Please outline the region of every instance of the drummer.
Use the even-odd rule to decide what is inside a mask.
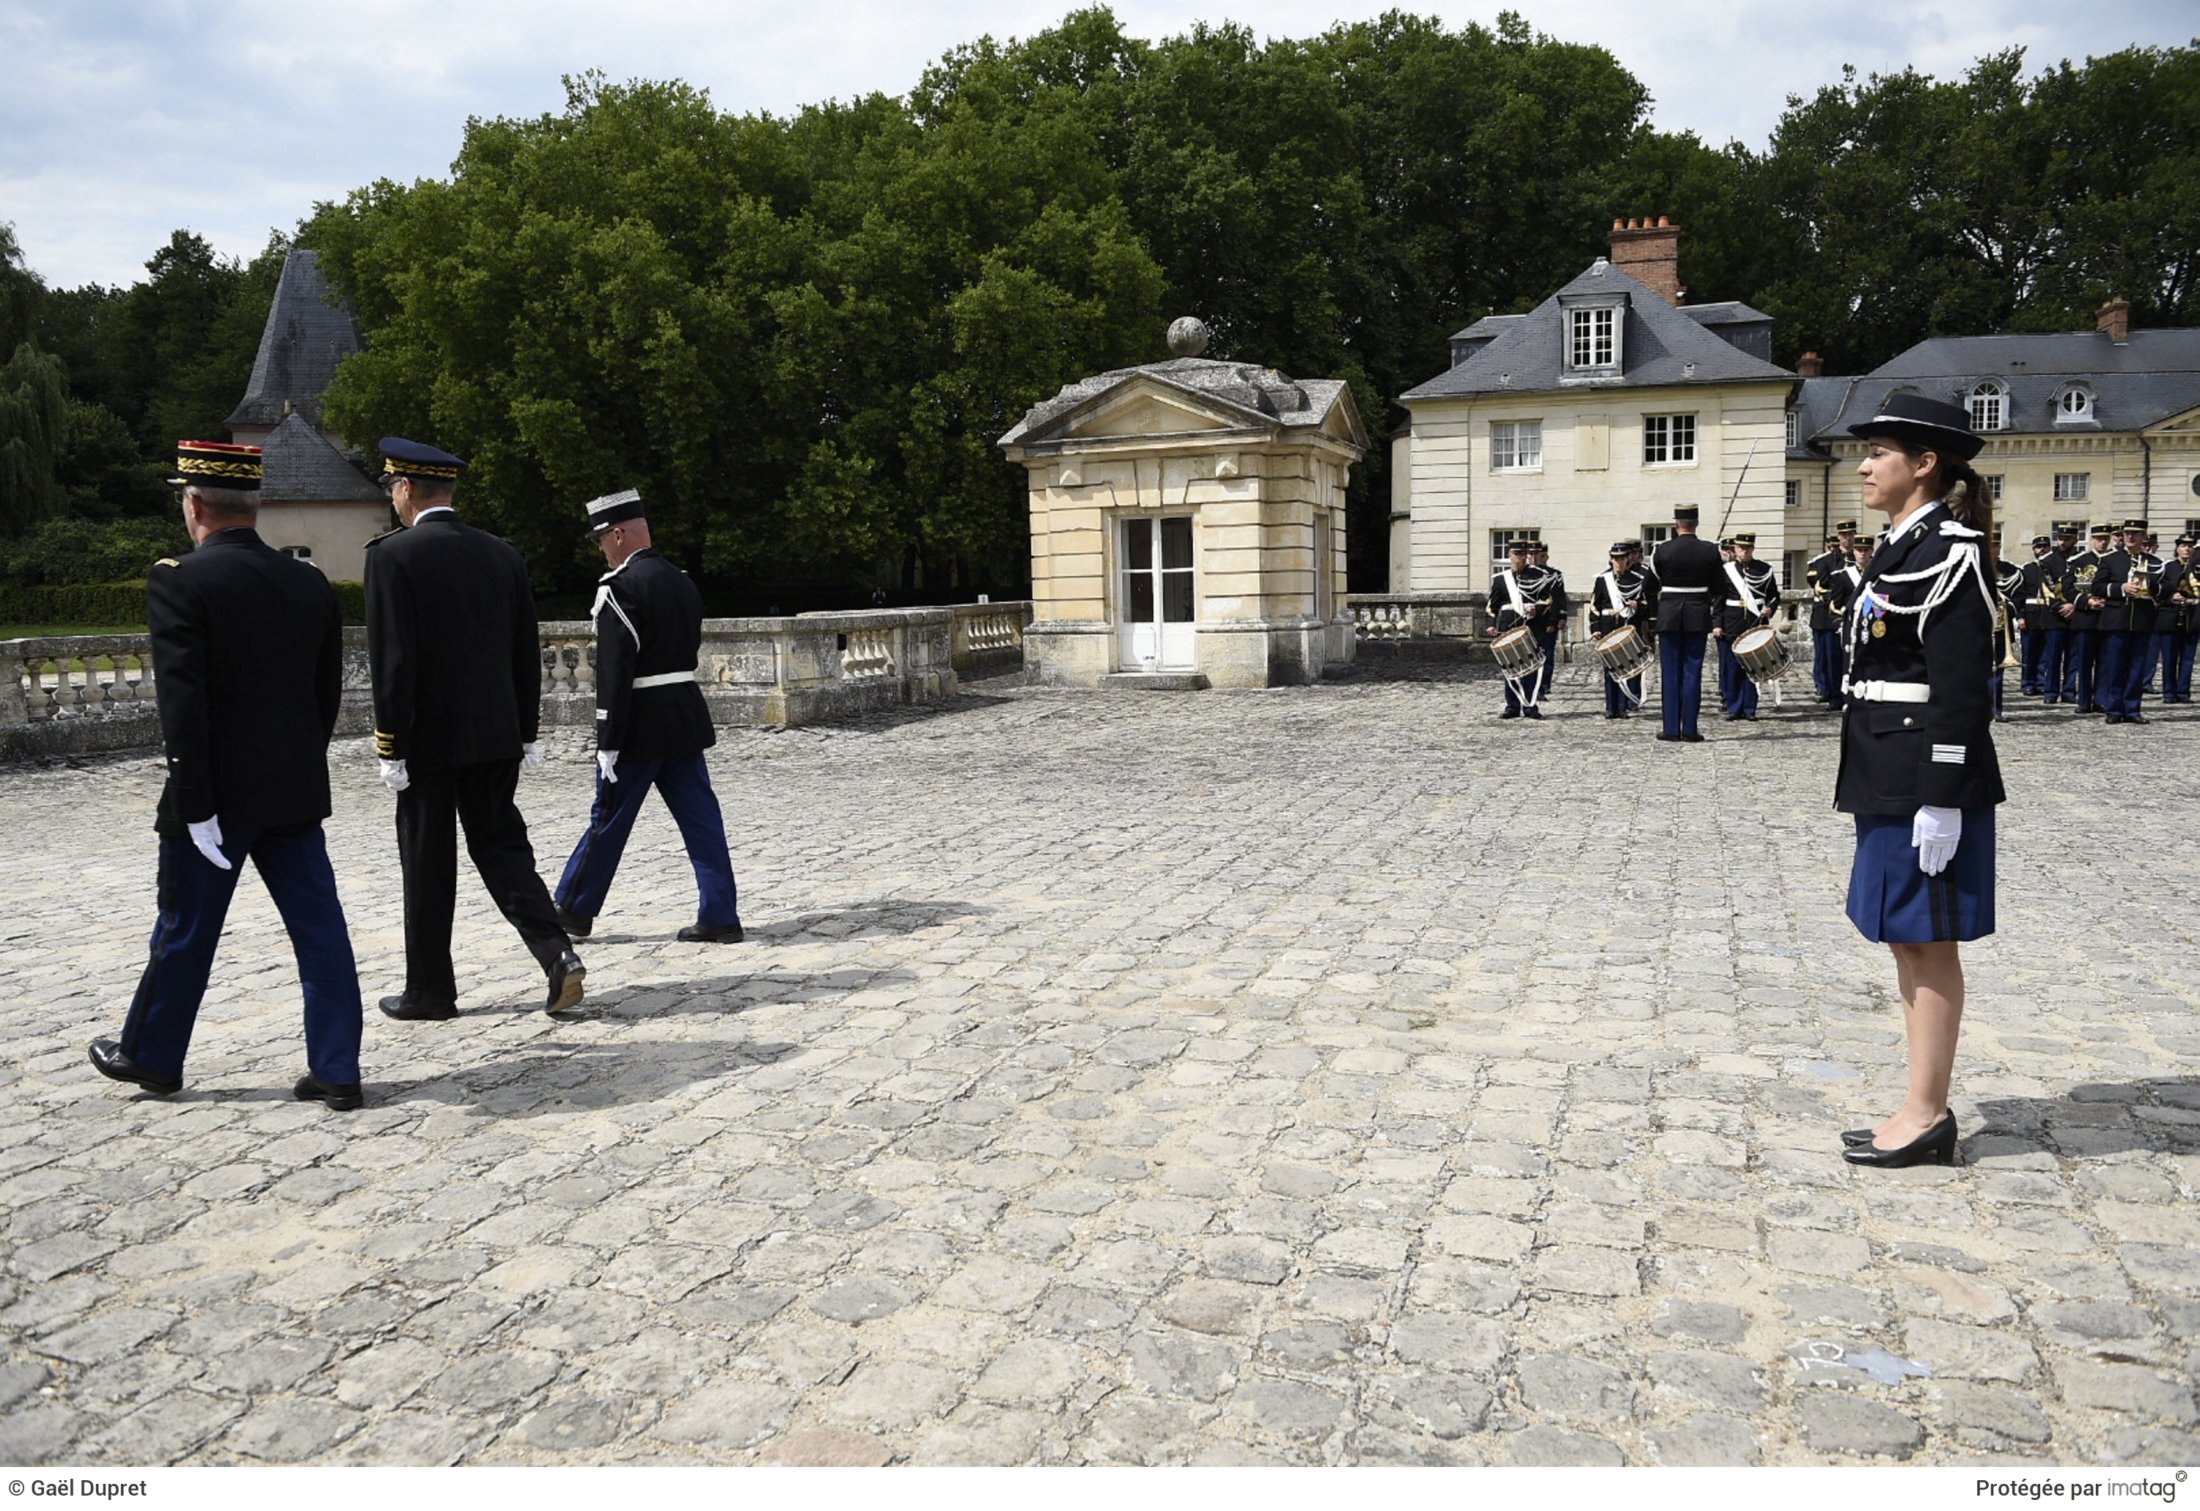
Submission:
[[[1530,591],[1529,583],[1538,576],[1528,562],[1531,543],[1525,537],[1510,539],[1507,548],[1508,564],[1494,575],[1488,599],[1489,622],[1484,633],[1493,638],[1524,626],[1534,635],[1548,606]],[[1504,675],[1505,703],[1500,719],[1542,719],[1538,706],[1543,689],[1542,661],[1538,644],[1532,665],[1517,676],[1508,672]]]
[[[1616,541],[1610,549],[1611,568],[1596,578],[1592,591],[1591,626],[1593,637],[1600,642],[1603,637],[1633,626],[1641,636],[1647,613],[1644,590],[1646,575],[1640,563],[1639,541]],[[1603,673],[1607,719],[1626,719],[1643,700],[1642,670],[1626,678],[1616,677],[1608,663]]]
[[[1780,607],[1780,588],[1771,565],[1755,559],[1756,534],[1742,531],[1732,537],[1734,558],[1723,566],[1725,595],[1717,602],[1714,635],[1718,640],[1724,717],[1729,720],[1756,721],[1760,696],[1754,679],[1745,673],[1735,655],[1735,644],[1746,631],[1771,623]]]

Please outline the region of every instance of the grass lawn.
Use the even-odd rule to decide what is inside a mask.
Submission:
[[[0,624],[0,640],[93,635],[130,634],[145,634],[147,628],[144,624],[120,626],[84,625],[30,625]]]

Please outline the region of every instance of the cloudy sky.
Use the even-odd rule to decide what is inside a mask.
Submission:
[[[54,286],[132,282],[173,227],[194,229],[223,251],[246,258],[325,200],[382,177],[404,180],[447,173],[468,115],[529,117],[563,107],[562,75],[596,67],[615,79],[684,77],[726,110],[786,112],[824,99],[907,91],[927,62],[975,35],[1024,36],[1058,22],[1073,0],[834,0],[810,5],[764,0],[349,0],[341,6],[234,0],[0,0],[0,222],[13,222],[28,263]],[[1604,44],[1653,91],[1657,125],[1761,146],[1791,93],[1809,93],[1850,62],[1869,73],[1911,65],[1946,77],[1986,51],[2022,44],[2033,68],[2138,44],[2183,45],[2200,29],[2191,0],[2110,0],[1986,7],[1971,0],[1851,0],[1842,6],[1788,5],[1776,0],[1510,0],[1535,28],[1562,39]],[[1196,21],[1244,20],[1263,36],[1303,36],[1392,7],[1327,0],[1115,0],[1124,28],[1149,39],[1181,33]],[[1502,4],[1399,0],[1401,7],[1448,23],[1493,22]]]

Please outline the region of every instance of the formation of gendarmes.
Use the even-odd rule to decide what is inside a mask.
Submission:
[[[451,1019],[458,1011],[451,947],[459,827],[489,893],[546,973],[546,1011],[565,1012],[582,1001],[586,968],[574,949],[602,908],[642,801],[657,790],[677,823],[698,883],[698,916],[681,940],[737,943],[743,938],[724,826],[703,754],[716,735],[696,678],[703,604],[692,581],[651,547],[645,504],[632,489],[590,501],[587,522],[610,567],[595,595],[597,775],[591,816],[553,892],[543,884],[515,794],[519,771],[539,765],[540,639],[526,567],[512,546],[461,521],[452,504],[465,462],[435,447],[391,436],[380,441],[392,506],[403,526],[369,548],[365,582],[378,759],[392,793],[403,887],[406,982],[379,1010],[403,1022]],[[318,569],[271,549],[255,531],[262,460],[257,446],[181,441],[176,483],[195,550],[148,573],[148,618],[168,777],[158,810],[158,902],[149,960],[117,1038],[94,1040],[89,1056],[100,1073],[162,1095],[180,1091],[186,1054],[242,860],[258,867],[290,934],[302,981],[308,1070],[293,1092],[341,1111],[360,1106],[362,992],[321,825],[332,811],[326,758],[340,703],[341,621],[334,592]],[[1999,715],[2004,665],[2021,664],[2024,692],[2138,724],[2143,693],[2188,704],[2200,615],[2200,578],[2187,537],[2167,562],[2153,553],[2143,520],[2093,527],[2091,549],[2038,537],[2025,567],[1996,560],[2000,611],[1990,692]],[[1697,537],[1698,510],[1681,507],[1670,539],[1646,563],[1636,542],[1616,543],[1590,603],[1610,718],[1625,718],[1643,699],[1643,674],[1654,653],[1661,664],[1662,740],[1697,742],[1704,656],[1716,641],[1725,717],[1756,719],[1758,689],[1789,669],[1778,627],[1781,585],[1747,533],[1716,546]],[[1885,599],[1862,591],[1874,544],[1845,523],[1809,567],[1816,693],[1833,707],[1910,691],[1849,676],[1870,637],[1886,634]],[[1567,606],[1563,578],[1522,539],[1491,589],[1489,635],[1506,684],[1505,718],[1539,719]]]
[[[2142,697],[2189,705],[2200,632],[2200,571],[2193,536],[2179,536],[2166,559],[2144,520],[2093,524],[2088,547],[2080,548],[2075,530],[2031,538],[2031,560],[2020,566],[2000,557],[1998,535],[1991,543],[1999,604],[1990,687],[1994,716],[2003,719],[2005,671],[2019,669],[2021,693],[2115,723],[2143,724]],[[1712,545],[1697,538],[1698,509],[1677,509],[1673,535],[1646,562],[1640,541],[1614,542],[1609,569],[1595,578],[1588,619],[1603,672],[1605,718],[1626,719],[1644,700],[1644,672],[1659,659],[1664,741],[1696,742],[1706,644],[1717,644],[1721,711],[1728,720],[1756,720],[1760,687],[1790,674],[1790,654],[1776,624],[1782,591],[1773,567],[1754,558],[1755,535],[1742,532]],[[1485,630],[1505,682],[1504,718],[1541,719],[1539,703],[1552,682],[1558,640],[1570,606],[1565,581],[1538,540],[1518,539],[1492,584]],[[1879,632],[1871,617],[1849,613],[1878,543],[1844,520],[1807,565],[1814,695],[1835,710],[1849,701],[1850,636]]]
[[[519,771],[539,765],[540,652],[537,619],[524,561],[509,544],[460,520],[452,503],[465,462],[434,447],[390,436],[380,441],[392,506],[403,526],[370,546],[365,580],[378,761],[392,793],[403,889],[406,984],[378,1005],[393,1020],[441,1021],[458,1015],[451,948],[458,828],[491,896],[546,973],[546,1011],[565,1012],[582,1002],[586,970],[572,943],[590,933],[643,800],[658,790],[679,827],[698,882],[698,922],[679,931],[680,940],[737,944],[743,937],[722,818],[703,755],[716,735],[696,677],[703,605],[692,581],[651,547],[644,503],[632,489],[590,501],[587,522],[610,567],[595,595],[597,775],[592,813],[553,894],[542,882],[515,794]],[[327,752],[340,702],[342,628],[335,592],[318,569],[270,548],[257,533],[261,448],[185,440],[175,476],[193,551],[155,564],[148,576],[149,631],[168,775],[159,807],[158,911],[147,964],[118,1038],[94,1040],[89,1057],[101,1074],[165,1095],[181,1089],[186,1054],[242,861],[252,859],[278,908],[299,962],[308,1068],[293,1094],[340,1111],[361,1106],[362,992],[321,824],[331,813]]]

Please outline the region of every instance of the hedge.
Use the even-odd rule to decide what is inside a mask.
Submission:
[[[143,625],[146,621],[146,584],[143,580],[111,583],[29,587],[0,583],[0,623],[33,625],[50,624]],[[363,625],[365,605],[363,583],[348,581],[332,582],[345,625]]]

